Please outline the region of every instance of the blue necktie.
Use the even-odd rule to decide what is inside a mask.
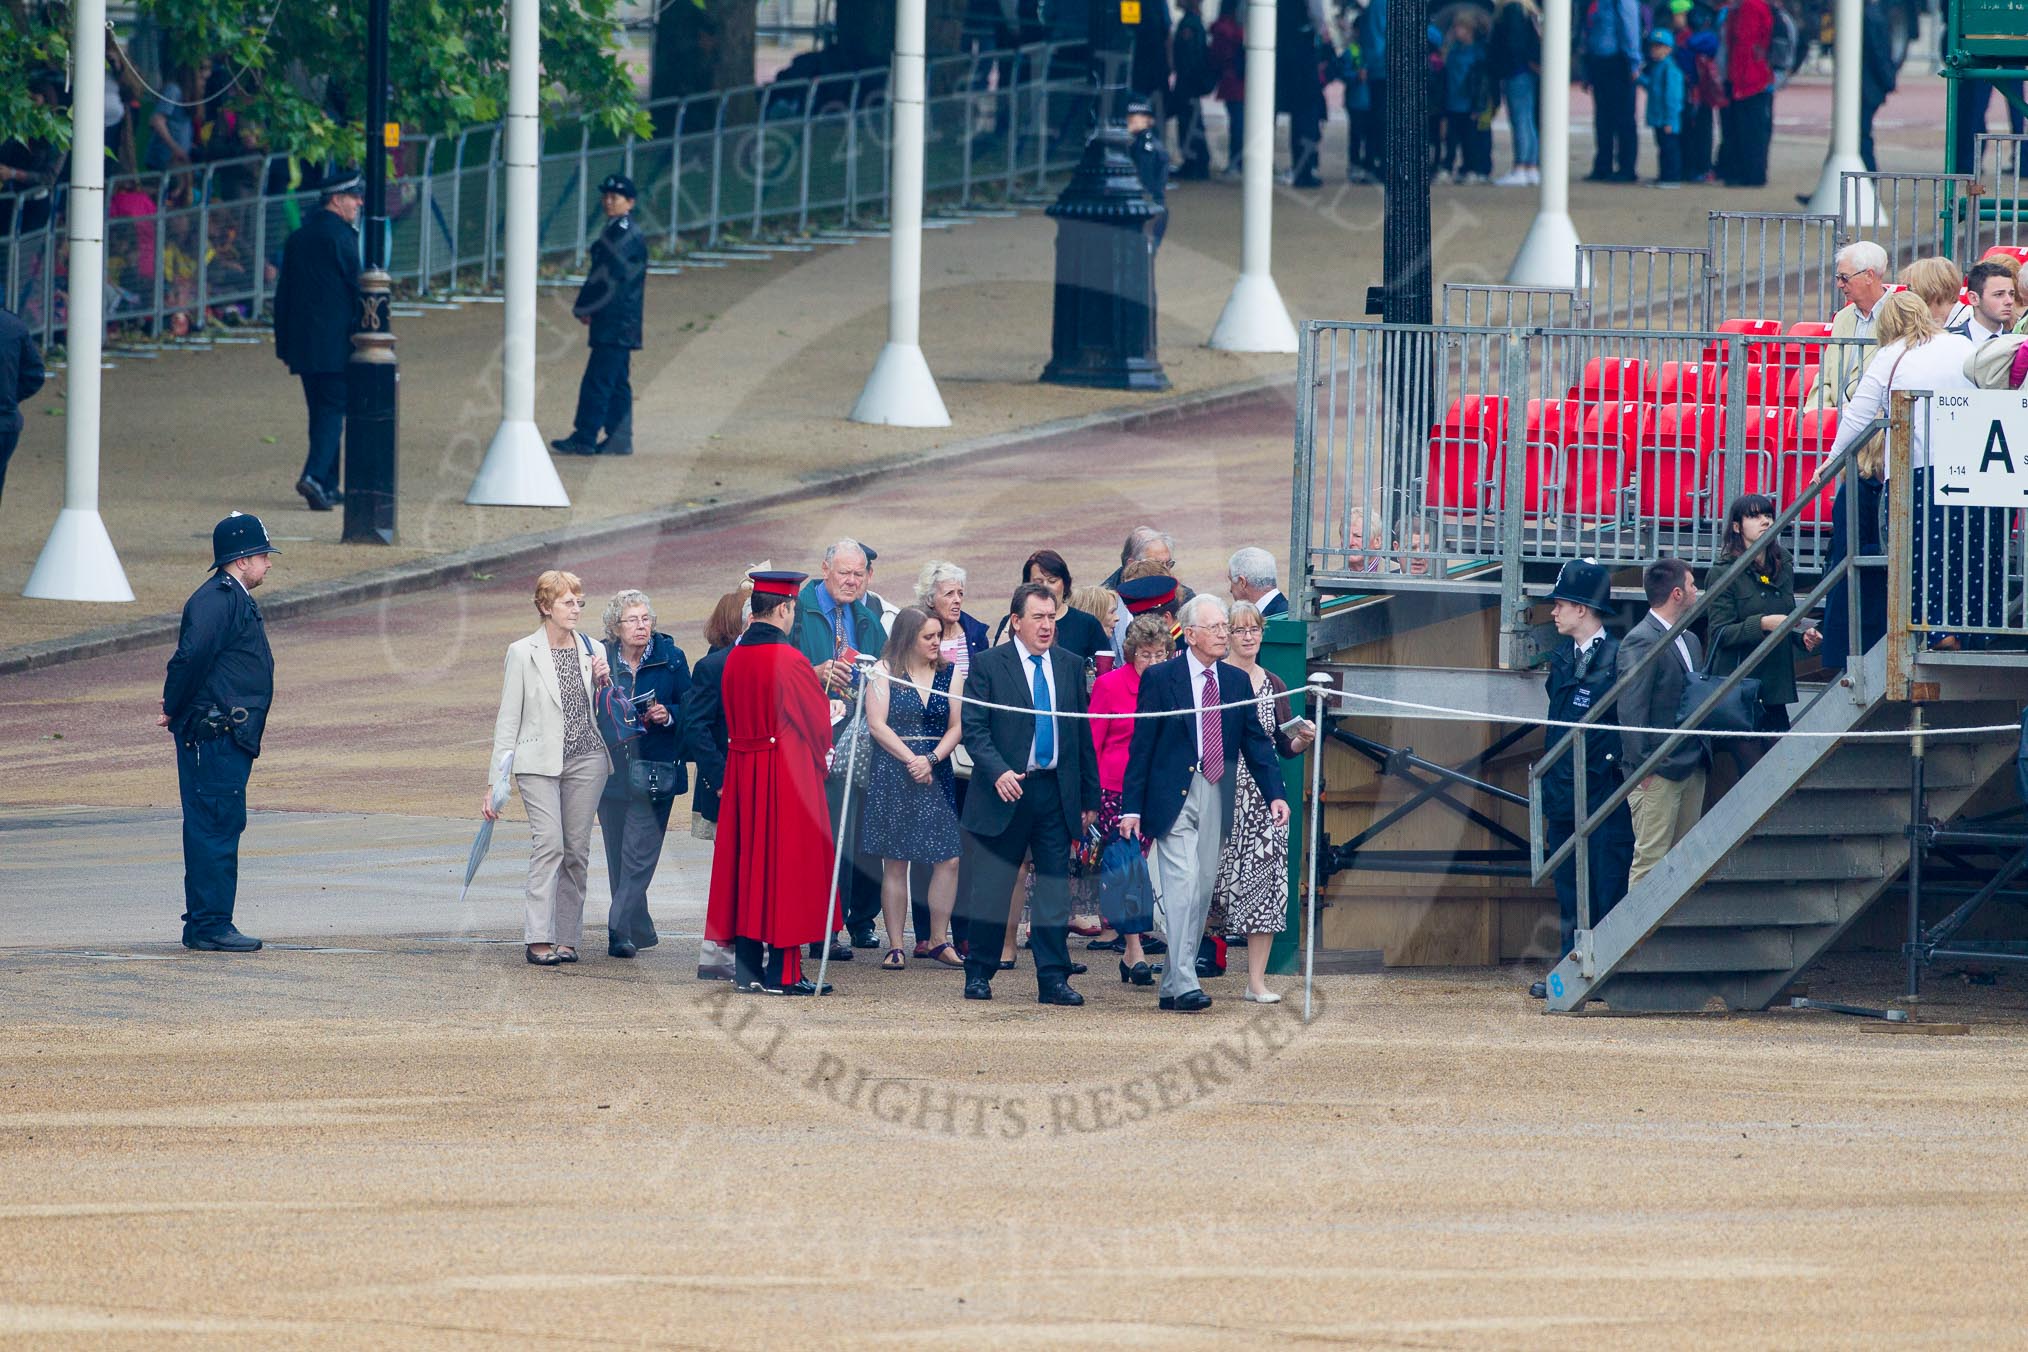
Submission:
[[[1052,767],[1055,753],[1053,720],[1049,689],[1043,668],[1044,656],[1034,655],[1029,658],[1035,668],[1033,683],[1033,703],[1038,715],[1034,743],[1036,768],[1045,769]]]

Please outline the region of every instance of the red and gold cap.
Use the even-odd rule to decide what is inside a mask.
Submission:
[[[807,581],[808,574],[785,570],[756,570],[747,575],[753,585],[753,589],[756,594],[788,597],[792,598],[796,596],[802,584]]]

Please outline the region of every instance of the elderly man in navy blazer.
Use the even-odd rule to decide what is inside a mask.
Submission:
[[[1261,725],[1249,677],[1223,661],[1230,644],[1227,603],[1214,596],[1199,593],[1181,611],[1187,651],[1144,672],[1124,785],[1120,831],[1125,838],[1145,837],[1153,842],[1154,884],[1164,908],[1171,955],[1160,986],[1159,1008],[1192,1013],[1213,1003],[1199,985],[1189,954],[1194,948],[1207,920],[1224,836],[1232,829],[1237,769],[1242,756],[1278,824],[1287,824],[1289,811],[1277,753],[1290,756],[1294,751],[1280,731],[1271,738]],[[1186,709],[1204,710],[1193,716],[1174,713]]]

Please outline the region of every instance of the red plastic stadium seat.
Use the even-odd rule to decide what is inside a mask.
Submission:
[[[1508,400],[1503,396],[1472,396],[1453,402],[1443,421],[1431,429],[1429,461],[1424,493],[1426,505],[1449,511],[1475,512],[1482,509],[1485,486],[1495,478],[1506,436]]]
[[[1714,328],[1720,334],[1738,334],[1749,338],[1764,339],[1779,338],[1782,334],[1781,321],[1769,319],[1735,319],[1723,321]],[[1746,345],[1746,360],[1750,362],[1764,362],[1775,345],[1763,342],[1753,342]],[[1703,360],[1723,362],[1726,358],[1727,346],[1724,342],[1706,343]]]
[[[1741,438],[1745,457],[1740,492],[1773,494],[1776,484],[1776,467],[1782,455],[1793,448],[1797,415],[1794,409],[1775,406],[1751,406],[1746,409]],[[1724,454],[1720,452],[1720,470],[1713,482],[1723,484]]]
[[[1651,368],[1650,398],[1659,405],[1721,403],[1724,395],[1724,369],[1721,363],[1709,362],[1664,361]]]
[[[1787,331],[1787,336],[1797,338],[1830,338],[1832,334],[1832,326],[1829,322],[1811,321],[1802,321],[1790,326]]]
[[[1837,432],[1838,412],[1834,409],[1804,411],[1797,419],[1793,446],[1783,460],[1778,502],[1784,509],[1820,469],[1828,456]],[[1798,515],[1798,521],[1805,526],[1824,526],[1829,524],[1838,485],[1835,478],[1823,487]]]
[[[1562,507],[1565,513],[1587,518],[1608,519],[1618,516],[1622,492],[1629,485],[1635,452],[1646,433],[1654,411],[1647,405],[1629,400],[1587,408],[1577,440],[1565,447]]]
[[[1789,369],[1788,378],[1783,390],[1783,406],[1791,408],[1800,408],[1810,392],[1818,382],[1820,368],[1815,362]]]
[[[1662,521],[1691,521],[1699,517],[1706,473],[1716,446],[1722,441],[1725,410],[1720,406],[1687,404],[1659,406],[1636,454],[1637,510],[1643,519]]]
[[[1525,409],[1524,440],[1527,452],[1523,509],[1525,514],[1538,515],[1554,510],[1561,483],[1558,472],[1563,463],[1565,449],[1579,439],[1585,406],[1573,400],[1550,400],[1530,399]]]
[[[1597,402],[1640,399],[1646,378],[1644,361],[1637,358],[1593,358],[1586,363],[1575,394],[1588,401]]]
[[[2011,258],[2024,267],[2028,267],[2028,246],[2010,245],[1996,245],[1988,248],[1981,257],[1982,260],[2002,256]]]
[[[1818,368],[1814,365],[1800,367],[1786,364],[1767,364],[1747,367],[1744,396],[1749,404],[1793,409],[1800,405],[1807,390],[1814,382]]]

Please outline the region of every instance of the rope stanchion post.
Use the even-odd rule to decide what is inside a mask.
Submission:
[[[1321,809],[1323,738],[1331,678],[1322,672],[1310,676],[1311,716],[1318,735],[1310,747],[1310,785],[1307,823],[1305,831],[1306,879],[1304,953],[1304,1002],[1303,1021],[1307,1025],[1312,1019],[1315,957],[1317,944],[1318,906],[1318,861],[1321,837]]]
[[[876,657],[862,653],[856,658],[861,691],[850,716],[855,728],[848,754],[838,827],[841,835],[849,836],[853,821],[853,792],[860,749],[866,740],[864,689]],[[821,997],[825,990],[832,939],[837,932],[839,896],[842,870],[853,853],[849,839],[834,840],[834,861],[815,994]]]

